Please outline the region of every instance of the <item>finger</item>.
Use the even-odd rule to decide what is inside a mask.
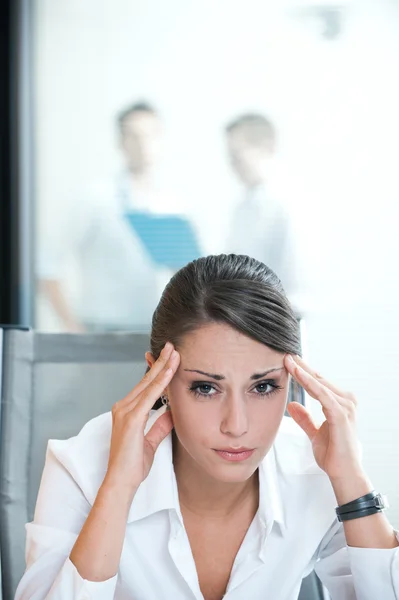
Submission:
[[[145,437],[147,441],[152,447],[155,452],[160,444],[171,431],[173,428],[173,421],[171,411],[167,411],[159,417],[155,422],[147,433]]]
[[[169,384],[177,369],[180,361],[180,354],[174,349],[168,362],[164,368],[138,397],[134,405],[144,415],[148,415],[156,400],[158,400],[163,393],[165,389]]]
[[[353,412],[354,407],[357,408],[357,401],[353,393],[341,390],[336,386],[327,380],[323,377],[317,372],[310,368],[302,358],[297,355],[291,356],[297,364],[334,394],[338,403],[345,407],[351,412]]]
[[[290,415],[295,421],[303,430],[307,435],[311,441],[317,433],[318,429],[312,418],[307,410],[304,406],[294,400],[287,405],[287,410]]]
[[[130,405],[132,401],[136,399],[150,384],[166,367],[174,349],[171,343],[168,341],[162,350],[158,359],[137,385],[128,393],[126,397],[119,401],[119,406],[123,409],[126,405]]]
[[[313,377],[316,379],[335,394],[342,397],[347,397],[348,393],[340,389],[336,386],[327,380],[309,366],[301,357],[297,355],[293,355],[292,357],[295,362],[303,369]]]
[[[337,400],[332,391],[326,387],[309,373],[296,363],[290,355],[286,355],[285,360],[285,364],[287,369],[291,374],[311,397],[317,400],[322,404],[323,408],[330,412],[336,410],[336,407],[340,405]]]

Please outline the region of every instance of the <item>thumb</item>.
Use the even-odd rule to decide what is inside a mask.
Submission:
[[[287,406],[287,410],[290,415],[295,421],[303,430],[307,435],[311,441],[314,437],[318,431],[318,429],[313,420],[310,414],[306,408],[301,404],[295,401],[292,401]]]
[[[155,454],[158,447],[163,440],[170,433],[174,426],[171,411],[167,410],[158,418],[147,433],[145,438],[152,447]]]

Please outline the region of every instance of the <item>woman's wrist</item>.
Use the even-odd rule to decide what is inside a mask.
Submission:
[[[348,475],[344,477],[330,478],[331,483],[337,502],[338,506],[345,504],[365,495],[373,490],[373,486],[367,475],[363,471],[359,471],[350,476]]]
[[[128,514],[131,504],[139,486],[133,483],[131,483],[117,473],[107,472],[107,473],[99,490],[97,497],[100,501],[104,501],[108,504],[109,502],[124,513]]]
[[[98,582],[110,579],[117,573],[125,535],[126,527],[131,501],[134,496],[127,486],[117,485],[117,481],[107,475],[99,489],[95,501],[71,552],[70,559],[77,569],[80,575],[85,579]]]

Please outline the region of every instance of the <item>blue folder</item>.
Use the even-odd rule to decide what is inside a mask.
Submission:
[[[170,268],[175,270],[181,268],[189,262],[201,256],[201,253],[195,232],[189,220],[181,215],[156,215],[146,212],[133,211],[126,214],[126,217],[130,225],[143,244],[152,260],[156,265]]]

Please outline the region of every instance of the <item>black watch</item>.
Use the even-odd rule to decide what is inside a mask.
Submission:
[[[373,491],[355,500],[340,506],[336,508],[337,517],[339,521],[345,521],[372,515],[380,512],[389,507],[387,498],[379,493]]]

